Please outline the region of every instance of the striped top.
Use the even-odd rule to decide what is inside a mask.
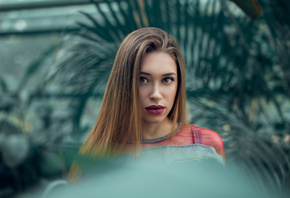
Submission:
[[[181,123],[173,133],[173,135],[167,135],[159,138],[142,140],[142,145],[141,156],[149,156],[147,157],[157,156],[162,158],[162,160],[174,162],[181,161],[201,161],[210,159],[214,159],[221,162],[225,162],[224,146],[223,141],[219,134],[213,131],[193,125],[186,125],[182,127]]]

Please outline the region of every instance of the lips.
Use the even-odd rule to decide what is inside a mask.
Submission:
[[[164,111],[165,107],[160,105],[152,105],[150,106],[149,106],[145,108],[148,113],[153,114],[160,114]]]

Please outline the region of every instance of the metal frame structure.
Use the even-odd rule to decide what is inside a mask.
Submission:
[[[7,11],[11,11],[27,9],[35,9],[46,8],[61,7],[79,5],[83,5],[92,4],[92,1],[90,0],[62,0],[58,1],[49,1],[29,2],[25,2],[9,3],[0,5],[0,12]],[[94,2],[99,2],[102,0],[94,0]]]
[[[20,2],[14,3],[0,4],[0,13],[3,12],[15,11],[26,10],[40,9],[49,8],[53,8],[71,6],[83,5],[87,5],[95,3],[100,3],[105,2],[102,0],[62,0],[58,1],[43,1],[35,2]],[[3,37],[13,35],[29,36],[36,35],[42,35],[56,33],[66,33],[77,32],[81,29],[79,28],[69,28],[65,29],[61,28],[51,28],[43,30],[19,31],[14,31],[14,30],[2,32],[0,29],[0,37]]]

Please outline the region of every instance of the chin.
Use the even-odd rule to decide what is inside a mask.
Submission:
[[[161,119],[160,118],[158,119],[154,118],[156,119],[153,118],[151,119],[143,119],[144,123],[152,124],[156,124],[160,123],[165,120],[165,118]]]

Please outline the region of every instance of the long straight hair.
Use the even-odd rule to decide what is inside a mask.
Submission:
[[[153,52],[164,52],[169,54],[175,61],[177,67],[178,79],[178,87],[174,103],[172,109],[167,117],[175,123],[180,122],[183,124],[185,123],[185,104],[186,100],[185,69],[184,59],[176,43],[172,37],[161,29],[155,28],[142,28],[130,33],[123,41],[117,53],[104,95],[100,111],[96,121],[92,129],[80,150],[80,154],[92,154],[100,157],[107,156],[112,156],[119,155],[126,146],[128,141],[132,142],[134,151],[139,151],[141,147],[141,129],[142,123],[139,102],[139,90],[140,68],[141,62],[144,55]]]

